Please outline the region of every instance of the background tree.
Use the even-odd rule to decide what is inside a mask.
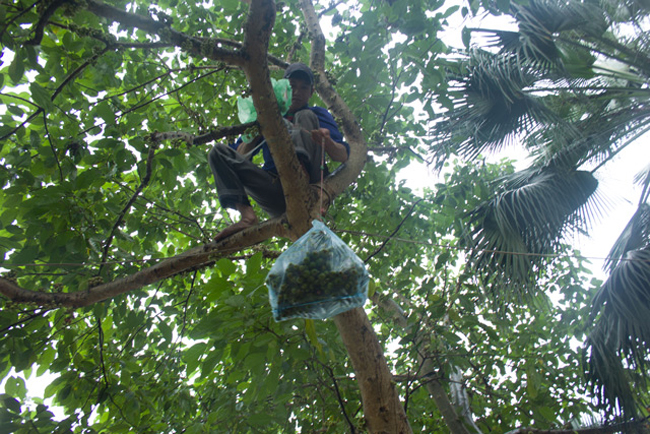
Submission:
[[[574,230],[588,230],[594,215],[604,212],[603,203],[597,199],[597,173],[622,150],[649,131],[650,119],[648,5],[641,2],[567,2],[536,0],[524,5],[513,4],[502,9],[511,16],[516,29],[465,29],[466,52],[462,60],[449,66],[450,93],[455,100],[442,99],[450,109],[434,128],[442,137],[441,146],[433,148],[434,157],[441,162],[452,152],[473,159],[488,150],[498,149],[520,140],[534,157],[531,166],[499,180],[493,197],[472,210],[472,227],[466,233],[464,245],[474,249],[470,259],[474,267],[487,273],[487,280],[501,283],[494,294],[506,299],[526,297],[538,289],[539,278],[547,267],[546,255],[563,251],[563,236]],[[647,401],[632,390],[648,390],[648,372],[647,367],[650,338],[647,247],[649,242],[647,221],[648,175],[645,171],[637,176],[642,189],[637,211],[611,251],[607,267],[611,277],[598,289],[593,301],[591,317],[595,322],[587,340],[588,375],[594,387],[592,391],[604,409],[633,417],[645,412]],[[485,35],[487,46],[470,45],[469,34]]]
[[[450,175],[435,188],[416,195],[400,181],[399,171],[431,151],[426,130],[409,103],[421,99],[425,110],[434,111],[428,88],[443,91],[446,46],[435,37],[448,16],[459,9],[434,1],[332,3],[315,9],[307,0],[276,5],[267,1],[188,4],[162,0],[155,3],[1,2],[3,58],[2,72],[1,181],[0,245],[7,273],[0,281],[2,297],[0,363],[5,392],[0,398],[0,430],[11,432],[276,432],[425,432],[510,431],[515,428],[577,428],[596,410],[581,392],[586,386],[571,337],[583,340],[588,321],[588,290],[593,286],[579,260],[566,255],[536,263],[547,291],[534,293],[523,303],[493,304],[488,295],[502,290],[499,280],[487,281],[465,264],[465,229],[472,221],[467,214],[493,198],[493,184],[514,172],[510,165],[452,163]],[[319,207],[312,191],[305,188],[272,99],[269,76],[280,77],[288,61],[309,61],[316,73],[318,94],[335,115],[353,149],[350,161],[325,182],[330,209],[324,220],[365,260],[372,274],[371,305],[325,322],[273,322],[263,281],[275,257],[306,228]],[[287,216],[268,221],[217,244],[208,241],[231,217],[219,210],[206,161],[207,142],[230,139],[252,126],[235,126],[235,100],[242,92],[253,94],[261,128],[270,143],[289,198]],[[38,378],[48,371],[56,376],[44,393],[52,402],[30,397],[23,378]],[[318,25],[319,18],[337,25],[336,36],[326,44]],[[52,404],[65,414],[54,417]],[[364,135],[372,151],[366,156]]]

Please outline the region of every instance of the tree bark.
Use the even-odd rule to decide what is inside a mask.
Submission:
[[[269,145],[284,189],[287,206],[286,217],[271,220],[243,231],[218,243],[198,247],[129,276],[82,291],[66,293],[45,293],[23,289],[6,279],[0,279],[0,293],[17,302],[74,307],[87,306],[145,286],[179,273],[207,265],[216,258],[278,235],[288,236],[295,240],[307,231],[313,218],[319,215],[314,194],[310,189],[295,154],[294,146],[282,120],[271,84],[268,66],[268,45],[276,14],[274,0],[252,0],[245,28],[245,40],[240,50],[223,49],[216,43],[205,49],[210,41],[189,36],[173,30],[166,23],[124,11],[93,0],[89,0],[87,7],[93,13],[120,22],[128,27],[136,27],[159,35],[192,55],[227,62],[241,67],[247,76],[261,129]],[[364,310],[357,308],[337,316],[335,322],[349,353],[360,386],[366,422],[371,433],[407,434],[412,432],[401,404],[380,344]],[[344,190],[359,176],[366,159],[366,144],[355,117],[328,82],[324,70],[324,55],[325,41],[312,5],[309,1],[303,0],[301,4],[313,39],[312,65],[316,79],[317,90],[337,119],[351,147],[351,154],[348,162],[327,181],[325,188],[330,199]]]
[[[365,419],[370,433],[379,434],[403,434],[412,433],[403,407],[400,401],[383,353],[383,350],[365,312],[362,308],[356,308],[338,315],[334,319],[342,339],[348,351],[362,395],[362,400]]]
[[[377,336],[363,308],[357,308],[334,317],[335,322],[349,354],[361,392],[365,419],[370,433],[411,433],[412,431],[392,379],[392,375],[389,369]],[[309,32],[312,43],[311,68],[315,75],[317,91],[338,120],[351,149],[349,159],[344,168],[331,179],[328,185],[335,196],[359,176],[367,157],[366,144],[358,123],[354,115],[330,84],[324,70],[325,48],[325,39],[321,29],[311,0],[300,0],[300,4]]]
[[[309,230],[311,221],[310,208],[304,204],[311,204],[311,192],[307,178],[300,167],[290,135],[282,119],[270,78],[267,60],[269,39],[275,19],[275,3],[271,0],[252,0],[245,28],[245,38],[241,54],[246,60],[242,66],[248,80],[262,133],[268,144],[282,184],[287,207],[286,212],[291,238],[295,240]]]

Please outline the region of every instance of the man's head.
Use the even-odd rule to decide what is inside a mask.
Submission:
[[[289,111],[294,111],[307,105],[310,98],[313,93],[313,88],[314,78],[311,69],[306,65],[302,63],[293,63],[285,71],[284,77],[289,79],[292,90],[292,102]]]

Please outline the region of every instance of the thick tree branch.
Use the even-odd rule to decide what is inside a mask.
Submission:
[[[311,219],[309,209],[305,204],[310,202],[311,194],[306,177],[300,167],[291,138],[282,118],[271,83],[267,61],[266,61],[270,35],[275,21],[275,6],[273,0],[252,0],[245,29],[245,37],[242,53],[246,60],[242,66],[250,86],[254,103],[262,133],[267,141],[282,183],[287,208],[286,213],[292,240],[297,238],[309,230]]]
[[[151,135],[152,140],[158,143],[168,140],[182,140],[189,145],[202,145],[226,137],[237,136],[242,134],[247,130],[258,125],[257,121],[249,122],[249,123],[223,127],[216,129],[204,134],[196,136],[189,133],[181,132],[156,132]]]
[[[361,392],[365,419],[371,433],[408,433],[412,432],[392,379],[381,345],[363,308],[356,308],[338,315],[334,319],[338,330],[349,354]],[[334,197],[350,185],[359,175],[366,160],[366,144],[362,133],[354,115],[330,84],[324,71],[325,51],[325,39],[321,29],[311,0],[300,0],[300,6],[306,21],[312,43],[311,68],[315,75],[316,89],[334,115],[350,145],[350,156],[345,165],[328,179],[327,187]]]
[[[365,140],[355,116],[330,83],[324,70],[325,60],[325,38],[320,27],[317,15],[310,0],[300,0],[300,6],[306,21],[312,43],[312,48],[310,66],[314,73],[316,90],[333,114],[342,130],[347,141],[350,145],[350,155],[348,161],[326,181],[327,189],[334,198],[343,191],[360,175],[367,158],[366,144]]]
[[[131,28],[138,28],[158,35],[162,41],[169,41],[189,54],[199,58],[208,58],[212,60],[225,62],[234,65],[241,65],[243,58],[238,52],[222,48],[221,43],[217,40],[197,38],[189,36],[181,32],[174,30],[163,20],[157,21],[147,17],[127,12],[121,9],[93,0],[87,1],[87,9],[91,12],[97,15]]]
[[[36,25],[34,31],[34,37],[26,42],[27,45],[39,45],[43,37],[45,27],[50,17],[55,13],[58,8],[62,6],[66,3],[72,3],[72,0],[53,0],[47,7],[43,13],[40,17]]]
[[[390,433],[403,434],[412,432],[403,408],[400,403],[381,345],[367,316],[362,308],[356,308],[338,315],[334,319],[342,339],[348,351],[362,395],[364,414],[370,433]]]
[[[168,259],[123,278],[93,287],[87,290],[67,293],[48,293],[24,289],[7,279],[0,278],[0,294],[15,302],[49,306],[55,305],[74,308],[83,307],[118,296],[181,273],[198,269],[210,265],[217,259],[228,255],[235,251],[257,244],[274,236],[287,236],[284,226],[286,220],[280,217],[265,222],[238,233],[218,243],[211,243],[191,249],[180,255]]]

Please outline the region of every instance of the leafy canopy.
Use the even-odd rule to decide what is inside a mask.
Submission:
[[[155,141],[156,133],[179,132],[226,141],[242,131],[220,129],[236,124],[235,97],[249,93],[245,74],[231,62],[213,60],[229,48],[242,48],[248,4],[229,0],[216,4],[171,2],[89,2],[85,3],[5,1],[0,4],[3,60],[0,71],[0,187],[0,252],[6,280],[53,298],[124,280],[204,243],[231,219],[218,205],[206,159],[207,142]],[[586,386],[573,338],[583,341],[589,325],[588,291],[597,286],[580,261],[567,256],[530,261],[546,291],[502,305],[491,299],[505,287],[489,271],[467,265],[468,228],[476,228],[476,213],[494,201],[495,183],[516,179],[512,165],[447,161],[449,175],[432,188],[415,193],[400,180],[399,171],[442,150],[464,153],[450,146],[464,141],[432,142],[425,124],[417,121],[414,101],[432,119],[438,115],[434,97],[448,106],[453,100],[448,73],[460,67],[441,55],[449,50],[435,37],[458,7],[431,0],[364,2],[319,5],[320,18],[337,26],[326,50],[327,74],[367,135],[370,152],[363,174],[337,198],[324,220],[366,261],[372,276],[373,304],[365,306],[381,342],[395,344],[386,357],[414,432],[447,432],[444,406],[432,397],[437,385],[462,416],[483,431],[506,432],[518,427],[553,428],[577,425],[596,410],[581,392]],[[360,394],[350,362],[333,322],[273,322],[263,281],[275,257],[288,245],[286,238],[272,238],[253,247],[234,250],[140,288],[80,308],[14,302],[5,294],[0,300],[0,377],[4,379],[4,394],[0,395],[0,430],[4,432],[199,432],[335,432],[363,430]],[[311,46],[297,0],[279,4],[269,44],[270,75],[278,79],[287,60],[309,61]],[[558,182],[545,166],[519,180],[543,191]],[[48,371],[56,376],[41,398],[31,396],[24,379],[36,380]],[[525,241],[566,252],[565,244],[532,234]],[[473,125],[503,134],[497,118]],[[529,212],[532,205],[514,204],[498,214]],[[560,215],[550,223],[554,236],[563,232],[564,225]],[[570,188],[582,172],[565,171],[563,180]],[[591,191],[566,195],[567,208]],[[503,197],[522,196],[503,187]],[[510,86],[520,77],[504,74]]]

